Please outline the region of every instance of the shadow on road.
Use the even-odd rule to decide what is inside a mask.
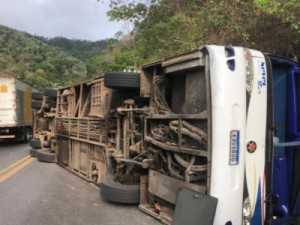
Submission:
[[[0,146],[4,146],[3,147],[7,146],[11,146],[20,144],[24,144],[27,142],[15,140],[0,140]]]

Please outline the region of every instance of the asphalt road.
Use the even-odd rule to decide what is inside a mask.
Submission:
[[[28,157],[30,147],[28,144],[16,143],[0,143],[0,225],[158,225],[162,223],[140,211],[137,206],[119,205],[108,203],[101,200],[99,193],[99,188],[87,182],[55,164],[38,162],[35,158]],[[13,167],[9,166],[22,159],[24,160]]]
[[[25,144],[21,142],[5,142],[1,141],[0,144],[0,170],[4,169],[5,168],[18,160],[28,155],[29,153],[30,146],[27,143]]]

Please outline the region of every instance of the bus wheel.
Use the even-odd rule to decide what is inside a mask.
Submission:
[[[110,176],[103,180],[101,184],[100,193],[103,199],[112,202],[118,203],[133,204],[137,204],[139,203],[140,193],[140,186],[135,184],[135,185],[122,184],[117,181],[115,177],[111,176]]]
[[[55,153],[51,153],[47,151],[45,151],[41,149],[40,149],[38,150],[37,150],[36,154],[36,158],[40,161],[42,162],[55,163],[56,161]]]

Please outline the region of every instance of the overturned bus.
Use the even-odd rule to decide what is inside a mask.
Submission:
[[[297,149],[299,135],[298,126],[298,101],[300,67],[297,62],[264,54],[258,51],[240,47],[206,46],[194,51],[142,66],[140,73],[128,73],[114,72],[106,73],[103,78],[96,79],[59,89],[57,95],[55,127],[56,145],[56,156],[58,164],[72,172],[100,186],[101,197],[109,201],[114,202],[139,204],[140,209],[167,224],[213,224],[217,225],[262,224],[295,224],[300,211],[298,170],[299,156]]]

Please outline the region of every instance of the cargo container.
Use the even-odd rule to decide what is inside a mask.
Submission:
[[[32,131],[32,120],[31,99],[32,87],[26,84],[12,76],[4,75],[0,77],[0,140],[9,140],[7,139],[28,141],[30,139]]]

